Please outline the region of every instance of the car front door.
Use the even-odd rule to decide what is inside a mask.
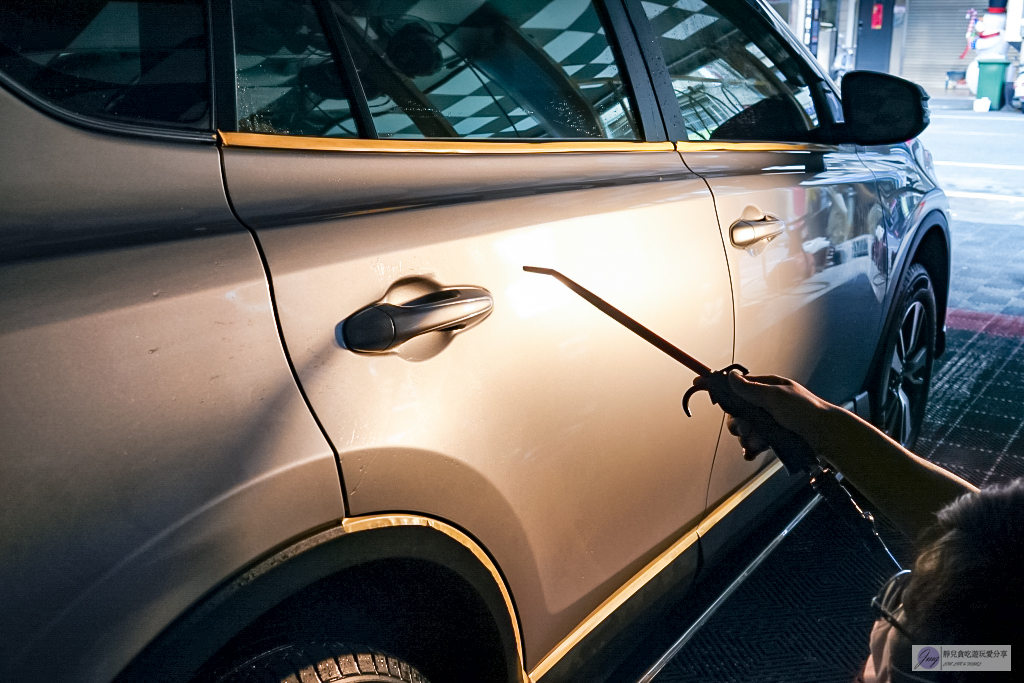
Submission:
[[[722,0],[653,1],[631,8],[643,42],[652,45],[653,73],[665,75],[660,85],[669,128],[687,167],[706,179],[714,196],[734,289],[736,325],[735,359],[756,374],[776,373],[796,379],[827,399],[841,404],[861,391],[875,349],[886,282],[883,217],[873,188],[873,177],[852,147],[811,143],[839,108],[839,100],[770,26],[753,5]],[[763,458],[747,464],[739,455],[736,440],[726,434],[715,465],[708,504],[713,506],[761,466]]]
[[[693,419],[683,417],[679,399],[693,375],[548,277],[524,272],[523,266],[555,267],[712,366],[728,364],[734,342],[729,274],[709,188],[681,163],[652,108],[643,69],[629,71],[621,56],[636,45],[615,41],[608,9],[577,1],[404,3],[400,10],[362,1],[331,4],[332,14],[318,14],[313,3],[292,0],[287,12],[269,12],[266,2],[235,2],[236,130],[221,132],[227,190],[238,216],[255,231],[269,267],[283,337],[305,394],[337,451],[350,515],[403,511],[448,520],[470,532],[492,553],[512,588],[524,632],[527,666],[536,677],[554,666],[605,614],[595,609],[658,554],[674,546],[696,571],[696,534],[723,418],[704,398],[695,400]],[[368,324],[386,307],[410,303],[447,321],[383,353],[389,339],[426,328],[380,332]],[[445,319],[441,307],[456,300],[470,317]]]

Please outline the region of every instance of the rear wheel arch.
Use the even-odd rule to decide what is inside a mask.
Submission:
[[[329,625],[332,635],[352,640],[361,634],[352,632],[357,621],[365,637],[357,641],[389,652],[417,664],[432,681],[515,681],[524,679],[518,618],[504,579],[479,544],[461,530],[441,521],[416,515],[400,513],[350,519],[279,549],[215,589],[156,638],[117,678],[118,683],[137,680],[179,682],[205,679],[262,643],[282,642],[281,636],[316,637]],[[324,617],[332,614],[338,617],[325,626]],[[387,642],[371,642],[385,634]]]

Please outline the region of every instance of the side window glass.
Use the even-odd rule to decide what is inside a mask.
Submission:
[[[356,137],[358,133],[350,106],[350,92],[316,9],[311,0],[234,0],[237,126],[240,132],[337,137]]]
[[[662,50],[690,140],[748,140],[793,141],[807,140],[809,132],[820,124],[812,96],[799,62],[790,54],[745,3],[728,0],[651,0],[642,3]]]
[[[31,92],[54,105],[79,114],[146,125],[166,125],[190,129],[210,129],[210,87],[205,0],[77,0],[73,2],[43,2],[39,0],[4,0],[0,18],[0,70]]]
[[[331,0],[353,59],[379,138],[465,137],[470,138],[639,138],[638,130],[622,75],[623,68],[591,0],[401,0],[387,3],[364,0]]]

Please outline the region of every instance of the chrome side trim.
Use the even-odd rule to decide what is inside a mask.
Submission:
[[[728,598],[757,568],[822,499],[822,495],[816,495],[777,536],[714,601],[666,652],[638,679],[637,683],[650,683],[655,677],[679,652],[686,644]]]
[[[556,663],[577,645],[603,621],[667,567],[687,549],[699,540],[700,534],[706,534],[710,528],[723,519],[745,499],[784,467],[777,459],[724,501],[694,529],[684,535],[648,564],[604,601],[546,655],[529,674],[529,680],[534,683],[552,669]]]
[[[456,140],[377,140],[350,138],[327,138],[218,131],[218,137],[224,147],[246,147],[308,151],[327,151],[357,153],[446,154],[514,154],[567,153],[672,152],[675,148],[672,142],[577,141],[491,142]]]
[[[511,621],[519,659],[518,670],[520,683],[531,683],[525,671],[522,639],[517,616],[512,598],[504,579],[492,559],[476,541],[455,527],[435,519],[412,514],[392,514],[390,515],[372,515],[359,517],[345,518],[341,525],[344,533],[348,534],[383,528],[403,526],[421,526],[431,528],[448,536],[472,552],[477,559],[488,570],[502,594]]]

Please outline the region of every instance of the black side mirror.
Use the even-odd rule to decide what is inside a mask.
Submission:
[[[845,123],[838,127],[838,142],[851,142],[863,145],[876,145],[893,144],[909,140],[920,134],[929,125],[928,95],[919,85],[901,78],[882,73],[867,71],[853,71],[842,77],[842,104]]]

